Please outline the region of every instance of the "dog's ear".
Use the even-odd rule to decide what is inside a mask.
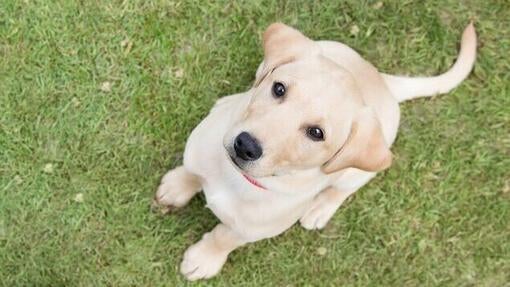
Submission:
[[[280,65],[291,62],[301,57],[318,53],[319,48],[313,41],[305,36],[297,30],[282,23],[272,23],[266,30],[263,35],[264,60],[261,68],[257,72],[255,86],[259,84],[266,75]]]
[[[354,118],[348,138],[343,145],[332,158],[325,163],[322,167],[322,171],[327,174],[341,170],[345,168],[352,167],[367,171],[372,171],[372,172],[384,170],[390,166],[392,161],[392,154],[384,138],[379,121],[371,108],[367,107],[361,110]]]

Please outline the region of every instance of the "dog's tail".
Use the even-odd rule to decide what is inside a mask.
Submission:
[[[400,102],[420,97],[431,96],[448,92],[460,84],[469,74],[475,62],[476,54],[477,39],[473,21],[465,29],[462,36],[460,51],[457,59],[453,66],[447,72],[437,76],[429,77],[412,77],[398,76],[386,74],[382,74],[385,82],[396,99]]]

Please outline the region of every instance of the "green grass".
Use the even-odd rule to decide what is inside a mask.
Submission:
[[[373,1],[246,1],[206,4],[201,1],[27,1],[5,0],[0,2],[0,285],[65,286],[173,286],[187,284],[177,270],[184,250],[218,221],[205,207],[202,196],[178,213],[164,217],[149,212],[149,204],[162,174],[179,163],[187,136],[219,97],[245,90],[250,85],[261,57],[260,36],[267,25],[278,20],[295,26],[314,39],[335,39],[352,46],[384,72],[431,75],[446,70],[455,59],[461,32],[471,17],[475,19],[480,40],[475,72],[457,89],[448,95],[402,104],[402,123],[398,139],[392,149],[397,157],[392,168],[381,174],[343,205],[323,232],[307,232],[297,225],[281,236],[246,246],[233,253],[219,276],[197,285],[298,286],[508,286],[510,279],[510,25],[510,3],[506,1],[383,1],[383,6],[375,9]],[[357,34],[350,33],[353,24],[360,28]],[[104,82],[111,83],[111,90],[102,88]],[[326,255],[319,255],[318,249],[326,248]]]

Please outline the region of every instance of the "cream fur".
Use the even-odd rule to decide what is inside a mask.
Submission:
[[[341,43],[329,41],[311,41],[295,30],[282,24],[272,24],[264,36],[266,57],[257,71],[256,85],[248,91],[220,99],[207,116],[192,132],[186,144],[183,166],[170,171],[164,176],[155,198],[158,204],[168,207],[182,207],[202,188],[209,208],[223,222],[186,251],[180,271],[190,280],[212,277],[218,273],[231,251],[244,244],[279,235],[298,221],[307,229],[323,228],[344,200],[375,176],[375,172],[353,168],[351,162],[342,162],[335,166],[343,168],[326,173],[318,162],[331,158],[348,138],[353,123],[360,118],[360,111],[369,111],[379,124],[371,127],[380,129],[380,137],[387,147],[391,146],[397,134],[400,115],[398,102],[410,98],[449,91],[467,76],[473,65],[476,53],[476,35],[471,23],[464,32],[460,57],[451,70],[442,76],[416,79],[382,74],[352,49]],[[245,171],[254,177],[268,189],[263,190],[249,183],[232,163],[225,148],[236,134],[245,129],[253,130],[266,146],[265,157],[257,166]],[[298,132],[297,124],[299,120],[319,120],[330,127],[325,130],[329,140],[321,145],[312,143]],[[284,78],[295,85],[285,102],[276,107],[269,96],[263,92],[270,88],[272,77]],[[349,149],[349,160],[359,160],[363,153],[359,144]],[[280,37],[296,45],[287,50],[277,44]],[[366,132],[358,142],[368,141],[377,134]],[[328,86],[319,97],[311,96],[317,89]],[[317,114],[331,115],[326,118],[318,119]],[[384,147],[372,146],[384,152]],[[390,154],[381,154],[384,159]],[[276,64],[277,69],[271,74]],[[272,122],[276,131],[272,130]]]

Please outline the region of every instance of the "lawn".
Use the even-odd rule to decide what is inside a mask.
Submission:
[[[253,82],[255,70],[262,57],[260,35],[271,22],[282,21],[296,27],[314,39],[335,39],[353,47],[381,70],[390,73],[432,75],[446,70],[455,60],[462,29],[474,18],[479,38],[479,53],[473,74],[458,88],[447,95],[403,103],[400,134],[392,150],[396,156],[394,164],[344,204],[324,231],[309,232],[296,225],[281,236],[243,247],[233,253],[221,273],[212,280],[190,284],[220,286],[510,286],[510,11],[509,1],[480,1],[225,1],[207,4],[203,1],[30,1],[4,0],[0,2],[0,286],[179,286],[187,283],[177,270],[184,250],[218,221],[204,206],[203,196],[196,197],[187,208],[166,217],[150,212],[149,205],[162,174],[180,162],[186,138],[219,97],[245,90]]]

